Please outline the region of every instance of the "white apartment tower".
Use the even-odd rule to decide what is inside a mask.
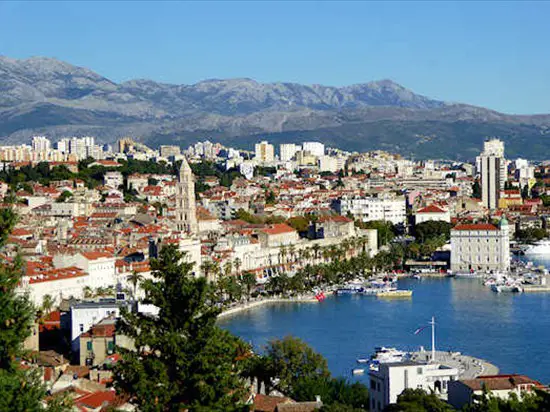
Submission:
[[[43,136],[34,136],[32,139],[32,150],[35,152],[43,152],[45,153],[50,151],[51,147],[51,143],[49,139]]]
[[[297,145],[293,143],[289,143],[285,144],[281,144],[280,147],[280,160],[283,161],[290,161],[300,149],[301,148]]]
[[[268,163],[274,161],[274,146],[266,141],[262,141],[262,142],[255,144],[255,157],[259,163]]]
[[[198,225],[196,215],[195,183],[192,171],[186,159],[183,158],[178,177],[178,182],[176,186],[176,226],[179,231],[187,232],[188,234],[193,235],[198,234]]]
[[[305,151],[310,152],[313,156],[320,157],[324,155],[325,153],[325,145],[319,142],[304,142],[302,145],[302,150]]]
[[[492,139],[484,142],[484,150],[479,157],[479,168],[481,178],[482,194],[482,202],[485,207],[489,209],[498,209],[498,204],[500,191],[504,189],[504,185],[506,180],[506,166],[504,156],[504,143],[497,139]]]

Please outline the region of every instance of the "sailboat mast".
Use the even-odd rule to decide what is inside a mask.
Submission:
[[[432,356],[431,358],[433,363],[435,360],[435,317],[432,316],[431,324],[432,328]]]

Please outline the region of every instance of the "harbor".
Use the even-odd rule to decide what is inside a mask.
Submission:
[[[351,369],[365,367],[356,360],[368,358],[376,346],[393,347],[425,357],[419,347],[430,347],[430,333],[413,334],[415,330],[434,315],[438,323],[445,325],[437,330],[437,349],[436,358],[448,361],[458,361],[466,371],[481,373],[477,364],[483,365],[483,374],[494,374],[497,366],[501,373],[524,373],[550,383],[550,365],[547,361],[547,342],[550,337],[550,318],[545,315],[550,299],[548,293],[494,293],[479,279],[455,278],[424,278],[420,280],[407,277],[397,280],[398,288],[413,290],[413,299],[378,299],[360,295],[327,295],[327,299],[320,304],[305,305],[273,304],[265,305],[220,319],[219,324],[261,349],[268,340],[278,336],[294,335],[303,339],[326,357],[333,374],[364,381],[368,375],[351,375]],[[536,341],[531,336],[541,336]],[[529,356],[524,356],[528,347]],[[498,350],[494,349],[498,341]]]

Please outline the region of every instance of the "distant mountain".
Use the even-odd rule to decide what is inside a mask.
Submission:
[[[349,150],[386,149],[420,157],[433,156],[459,158],[470,158],[479,151],[484,137],[496,135],[507,141],[507,153],[540,158],[550,146],[547,136],[550,125],[550,116],[514,116],[468,105],[447,103],[416,94],[391,80],[383,80],[337,88],[319,85],[304,85],[293,83],[259,83],[251,79],[206,80],[193,85],[174,85],[145,80],[134,80],[118,84],[89,70],[50,58],[37,57],[20,60],[0,56],[0,140],[6,142],[20,142],[34,134],[45,134],[55,138],[68,135],[92,134],[107,143],[129,134],[148,144],[176,143],[184,145],[207,138],[250,147],[258,138],[269,137],[274,143],[304,139],[315,139]]]

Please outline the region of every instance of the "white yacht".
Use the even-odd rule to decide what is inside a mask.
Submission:
[[[525,255],[529,256],[530,255],[550,255],[550,241],[549,239],[545,239],[537,242],[531,245],[526,249],[524,251]]]
[[[406,352],[395,349],[397,348],[376,347],[374,355],[371,356],[371,361],[369,366],[371,370],[378,370],[379,364],[382,363],[389,363],[402,362],[408,359],[409,354]]]

